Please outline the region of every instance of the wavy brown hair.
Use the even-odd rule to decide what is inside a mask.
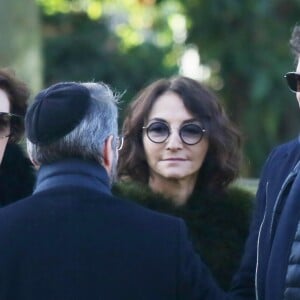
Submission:
[[[123,125],[124,144],[119,156],[118,173],[120,178],[129,178],[135,181],[148,184],[149,176],[149,169],[144,150],[142,137],[143,133],[143,127],[147,121],[148,116],[151,109],[158,97],[167,92],[171,91],[180,96],[187,110],[201,122],[204,126],[209,144],[208,152],[199,173],[195,188],[200,187],[205,187],[215,190],[222,190],[237,177],[240,169],[241,159],[241,137],[239,131],[230,121],[215,95],[203,86],[198,81],[185,77],[175,77],[170,79],[160,79],[154,82],[141,91],[134,100],[128,107],[126,116]]]
[[[24,117],[26,112],[27,106],[27,102],[30,96],[30,92],[25,83],[20,80],[16,78],[15,74],[12,70],[5,68],[0,68],[0,89],[4,91],[7,95],[9,100],[10,106],[10,113],[16,114],[20,116]],[[13,124],[12,123],[13,129],[13,135],[9,138],[9,142],[15,142],[19,141],[24,133],[24,122],[23,118]]]

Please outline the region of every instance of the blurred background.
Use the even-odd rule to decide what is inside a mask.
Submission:
[[[295,96],[287,88],[283,76],[287,72],[295,69],[295,60],[289,49],[289,39],[294,25],[300,21],[300,0],[294,0],[114,0],[25,0],[0,0],[0,66],[13,68],[18,75],[28,83],[34,93],[41,88],[61,80],[90,81],[103,81],[111,85],[116,92],[123,93],[121,108],[121,124],[125,106],[139,90],[154,80],[179,74],[197,79],[216,92],[233,121],[238,125],[244,136],[244,151],[245,159],[242,176],[247,177],[258,177],[263,163],[271,148],[296,136],[299,132],[300,111]]]

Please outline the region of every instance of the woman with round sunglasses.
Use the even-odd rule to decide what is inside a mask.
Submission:
[[[176,77],[169,79],[161,79],[154,82],[141,91],[128,108],[123,127],[124,144],[119,154],[119,162],[118,169],[121,182],[114,189],[115,193],[132,199],[151,209],[182,217],[187,223],[195,248],[211,269],[223,288],[228,287],[233,273],[238,264],[247,234],[248,224],[252,199],[252,194],[230,185],[238,175],[241,161],[241,138],[239,132],[230,121],[215,95],[210,92],[195,80],[184,77]]]
[[[25,83],[18,79],[13,72],[7,69],[0,69],[0,196],[0,207],[16,201],[29,195],[32,193],[35,180],[35,173],[32,164],[24,152],[22,147],[19,143],[21,140],[24,133],[24,121],[23,119],[26,112],[28,99],[29,99],[29,90],[25,84]]]

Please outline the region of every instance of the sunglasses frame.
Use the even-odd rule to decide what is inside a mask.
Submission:
[[[123,148],[124,142],[124,137],[122,135],[118,135],[116,139],[117,139],[117,151],[119,151]]]
[[[146,134],[149,140],[154,143],[159,144],[161,144],[167,141],[172,132],[170,126],[167,124],[163,122],[159,121],[156,121],[151,123],[146,126],[142,126],[143,130],[146,130]],[[197,124],[189,123],[191,124],[185,124],[178,129],[180,130],[178,130],[181,141],[185,144],[190,146],[198,144],[202,139],[206,131],[204,128]],[[194,125],[200,128],[202,133],[201,137],[200,138],[197,142],[193,143],[188,143],[183,139],[181,130],[186,126],[188,126],[189,125]],[[149,137],[149,129],[151,125],[155,124],[158,123],[165,125],[168,129],[168,134],[166,138],[160,142],[155,141]]]
[[[300,73],[294,72],[287,72],[284,76],[284,78],[286,78],[287,83],[290,90],[295,93],[300,92]],[[299,85],[299,90],[298,91],[298,87]],[[299,81],[299,84],[298,83]]]

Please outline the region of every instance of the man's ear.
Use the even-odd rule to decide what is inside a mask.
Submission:
[[[35,170],[39,170],[40,166],[39,164],[34,161],[35,160],[30,159]]]
[[[104,145],[103,154],[103,165],[106,170],[109,175],[111,173],[114,156],[113,146],[112,145],[113,141],[113,137],[111,134],[105,141]]]
[[[33,165],[33,166],[37,171],[40,167],[40,163],[39,165],[32,157],[31,152],[31,148],[29,144],[27,142],[27,155]]]

